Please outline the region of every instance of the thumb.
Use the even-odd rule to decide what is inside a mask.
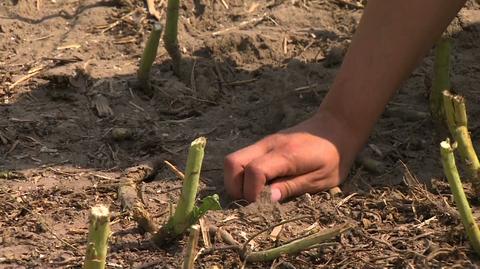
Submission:
[[[306,193],[317,193],[317,192],[329,189],[338,185],[340,181],[330,176],[325,176],[325,174],[318,170],[295,177],[288,177],[282,178],[275,180],[275,182],[271,184],[271,196],[273,201],[279,201],[284,200],[291,197],[299,196]]]

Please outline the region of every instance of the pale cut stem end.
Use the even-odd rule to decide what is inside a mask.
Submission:
[[[99,205],[91,208],[90,213],[90,222],[86,256],[85,257],[84,269],[104,269],[105,267],[107,253],[108,247],[108,240],[110,233],[109,211],[107,207],[103,205]]]

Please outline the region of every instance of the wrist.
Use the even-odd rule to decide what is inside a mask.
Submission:
[[[311,119],[317,127],[318,131],[317,135],[328,140],[336,146],[340,156],[340,169],[342,174],[341,177],[345,178],[354,162],[358,153],[361,151],[368,138],[368,132],[365,136],[362,131],[356,129],[351,122],[340,114],[326,109],[320,108]]]

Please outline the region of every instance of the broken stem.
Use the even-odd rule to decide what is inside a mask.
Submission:
[[[155,23],[145,46],[141,60],[139,69],[137,75],[138,80],[140,89],[142,89],[147,95],[152,96],[152,90],[150,82],[150,73],[152,65],[155,60],[157,53],[158,49],[159,41],[163,28],[159,23]]]
[[[459,126],[455,132],[455,139],[458,144],[459,152],[460,150],[460,155],[465,161],[469,171],[472,184],[476,193],[480,193],[480,179],[479,177],[480,163],[473,146],[469,132],[465,126]]]
[[[455,111],[453,101],[454,96],[449,90],[445,90],[442,92],[443,98],[443,104],[445,116],[446,123],[449,130],[452,136],[453,138],[455,134],[456,125],[457,126],[455,118]]]
[[[206,138],[202,137],[195,139],[191,144],[187,160],[186,171],[182,189],[181,196],[172,219],[172,223],[175,234],[181,234],[188,228],[191,216],[194,208],[196,196],[197,194],[201,169],[204,155],[204,151],[206,144]]]
[[[442,96],[442,92],[445,90],[449,90],[451,86],[450,81],[449,73],[450,67],[450,56],[452,44],[451,39],[447,37],[442,37],[436,44],[435,52],[434,75],[430,97],[430,108],[432,116],[435,120],[442,121],[444,114],[443,115]]]
[[[90,222],[89,231],[85,261],[84,265],[84,269],[101,269],[105,268],[105,263],[107,254],[108,244],[107,244],[110,233],[109,212],[108,208],[102,205],[97,205],[99,206],[92,207],[90,213]]]
[[[198,243],[200,227],[199,225],[192,225],[190,228],[190,233],[187,247],[183,263],[183,269],[193,269],[195,260],[196,248]]]
[[[247,254],[246,259],[249,262],[271,261],[283,255],[287,254],[287,255],[296,253],[305,250],[309,249],[325,241],[333,238],[353,228],[353,225],[350,223],[346,223],[335,228],[329,228],[319,232],[293,241],[281,246],[267,250],[254,252]]]
[[[480,180],[479,176],[480,168],[480,162],[474,148],[468,129],[468,122],[465,101],[462,96],[452,94],[448,91],[444,91],[443,94],[446,117],[448,126],[452,136],[458,144],[458,147],[462,160],[464,160],[468,168],[470,178],[476,193],[480,193]]]
[[[195,201],[198,189],[200,174],[204,155],[204,151],[206,144],[206,137],[201,137],[196,139],[191,143],[188,155],[185,176],[180,197],[177,206],[173,215],[163,227],[154,235],[153,240],[155,244],[162,245],[181,234],[192,224],[192,219],[194,219],[194,215]]]
[[[166,23],[165,28],[165,32],[163,37],[165,49],[166,49],[172,60],[173,66],[173,70],[177,78],[180,74],[180,67],[181,55],[178,44],[178,29],[179,7],[179,0],[168,0],[167,7]]]
[[[447,141],[442,141],[440,145],[442,166],[443,166],[444,172],[448,180],[456,205],[461,217],[461,219],[465,229],[467,237],[475,251],[480,255],[480,231],[472,214],[472,211],[466,197],[455,162],[454,153],[453,155],[454,149],[447,138]]]

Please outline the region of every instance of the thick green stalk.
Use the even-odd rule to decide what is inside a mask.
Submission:
[[[102,205],[97,205],[99,206],[92,207],[90,213],[90,222],[86,256],[85,258],[84,269],[104,269],[106,260],[108,245],[108,239],[110,235],[110,231],[109,212],[108,208]]]
[[[164,246],[180,235],[184,233],[189,226],[194,224],[196,215],[195,213],[199,210],[195,206],[195,202],[198,189],[199,181],[206,143],[206,138],[200,137],[193,141],[190,146],[188,155],[186,169],[181,194],[174,213],[169,219],[167,223],[153,236],[152,241],[158,246]]]
[[[455,130],[457,126],[455,118],[455,114],[456,115],[453,102],[454,96],[449,90],[445,90],[442,92],[443,100],[443,110],[445,114],[445,117],[446,123],[452,137],[456,136],[455,135]]]
[[[152,92],[150,81],[150,71],[157,54],[160,37],[162,32],[163,28],[159,23],[155,23],[145,46],[140,63],[140,66],[137,75],[139,86],[145,93],[151,96]]]
[[[444,116],[442,102],[442,92],[445,90],[449,90],[451,86],[449,74],[450,68],[450,55],[451,51],[452,43],[451,39],[447,37],[443,37],[436,43],[435,54],[434,71],[434,75],[432,84],[432,88],[430,96],[430,108],[433,118],[439,121],[442,121]]]
[[[178,44],[178,29],[179,7],[179,0],[168,0],[167,9],[165,31],[163,38],[165,48],[169,54],[172,60],[173,66],[173,70],[175,75],[179,76],[180,72],[180,67],[181,55]]]
[[[176,234],[181,234],[191,225],[190,220],[191,220],[197,194],[201,169],[204,156],[204,149],[206,145],[206,138],[200,137],[193,141],[191,144],[188,155],[186,169],[180,198],[171,221],[173,229]]]
[[[200,227],[199,225],[192,225],[190,228],[190,233],[188,243],[184,257],[183,264],[183,269],[193,269],[195,260],[196,250],[198,242],[199,237]]]
[[[446,121],[447,119],[447,124],[452,136],[458,144],[460,155],[462,159],[466,164],[469,171],[470,181],[472,182],[474,189],[477,194],[480,194],[480,179],[479,175],[480,169],[480,163],[472,143],[468,128],[468,123],[465,100],[462,96],[453,94],[448,91],[444,91],[443,93]]]
[[[335,237],[353,228],[353,224],[347,223],[337,227],[326,229],[317,233],[298,239],[284,245],[278,247],[263,251],[259,251],[251,253],[246,256],[246,260],[250,262],[269,261],[273,260],[281,256],[287,254],[293,254],[303,250],[307,250],[317,245]]]
[[[454,149],[450,144],[448,139],[445,141],[441,142],[440,146],[442,163],[444,172],[448,180],[456,205],[461,217],[462,222],[464,226],[468,240],[476,252],[480,255],[480,231],[472,214],[472,211],[466,197],[455,162],[454,154],[453,153]]]
[[[457,95],[453,95],[452,100],[453,105],[455,113],[455,120],[456,126],[463,126],[468,127],[468,123],[467,114],[466,110],[465,99],[463,96]]]
[[[473,146],[470,135],[466,126],[458,126],[455,132],[455,140],[458,144],[458,148],[460,152],[460,156],[463,158],[467,165],[470,175],[472,183],[477,183],[477,186],[479,180],[478,175],[480,167],[480,163],[476,153]]]

